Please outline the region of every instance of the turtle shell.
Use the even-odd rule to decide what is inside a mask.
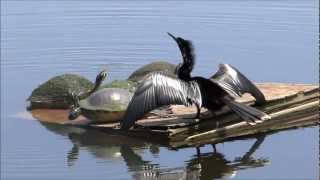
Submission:
[[[93,83],[87,79],[81,76],[72,74],[64,74],[62,75],[56,76],[50,79],[35,89],[33,91],[27,100],[30,102],[28,109],[47,108],[60,108],[64,109],[69,107],[72,104],[71,99],[69,92],[73,92],[78,93],[87,91],[93,88]]]
[[[130,89],[112,88],[104,88],[92,94],[87,98],[79,102],[81,109],[83,115],[95,122],[113,122],[121,120],[133,95],[134,94],[128,90]]]
[[[127,80],[115,80],[107,84],[103,85],[102,85],[101,89],[106,88],[116,88],[127,89],[131,92],[135,91],[135,87],[136,87],[138,83]]]
[[[163,61],[158,61],[145,65],[135,71],[129,76],[128,80],[135,82],[142,80],[146,75],[152,72],[162,72],[168,75],[173,77],[175,76],[174,72],[175,72],[176,65]]]

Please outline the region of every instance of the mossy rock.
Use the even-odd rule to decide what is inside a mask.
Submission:
[[[69,92],[73,92],[78,93],[87,91],[93,88],[93,83],[87,79],[81,76],[72,74],[65,74],[57,76],[50,79],[35,89],[27,100],[30,102],[29,109],[46,108],[55,108],[59,109],[59,108],[63,109],[68,108],[71,104],[71,98]]]
[[[176,66],[176,65],[163,61],[157,61],[143,66],[135,71],[129,76],[128,80],[135,82],[142,80],[146,75],[152,72],[162,72],[170,76],[175,76],[174,73]]]

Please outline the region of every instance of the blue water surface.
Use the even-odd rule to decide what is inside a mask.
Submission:
[[[117,1],[113,0],[103,1],[94,0],[90,1],[29,0],[25,1],[1,1],[1,179],[139,179],[157,175],[164,179],[175,179],[182,177],[208,179],[224,178],[245,179],[315,179],[319,178],[318,159],[318,127],[314,127],[283,132],[262,137],[261,144],[251,157],[258,162],[264,162],[257,166],[239,161],[256,141],[256,139],[231,142],[217,145],[218,152],[214,153],[210,145],[201,148],[202,157],[197,160],[195,148],[188,148],[175,151],[159,145],[123,137],[116,137],[94,131],[85,131],[79,128],[58,126],[54,124],[41,123],[25,111],[26,99],[38,85],[56,75],[67,73],[77,73],[93,80],[96,74],[103,68],[108,68],[110,80],[123,79],[140,66],[158,60],[164,60],[176,64],[180,62],[180,53],[175,43],[167,36],[166,31],[192,40],[196,51],[197,61],[193,75],[210,76],[216,72],[219,63],[229,63],[238,68],[254,81],[259,82],[309,83],[314,84],[318,83],[318,46],[319,18],[318,1],[309,0],[240,0],[186,1]]]

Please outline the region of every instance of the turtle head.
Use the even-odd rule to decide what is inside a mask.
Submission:
[[[77,118],[81,113],[81,109],[79,103],[79,94],[81,93],[77,94],[74,92],[69,92],[71,97],[72,102],[73,104],[71,106],[68,118],[69,120],[73,120]]]
[[[73,120],[77,118],[81,113],[81,108],[78,106],[76,106],[72,105],[70,110],[68,118],[69,120]]]
[[[77,95],[80,100],[84,99],[91,95],[93,93],[97,91],[102,83],[105,79],[107,77],[107,73],[106,70],[104,70],[100,72],[96,77],[95,83],[93,88],[90,90],[86,92],[81,92]]]
[[[104,70],[100,72],[96,77],[95,85],[98,86],[100,86],[107,76],[107,72],[108,71]]]

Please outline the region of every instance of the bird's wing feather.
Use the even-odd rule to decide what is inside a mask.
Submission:
[[[135,121],[143,117],[147,113],[156,108],[166,105],[176,104],[189,106],[193,103],[197,103],[201,106],[202,103],[200,90],[198,86],[195,82],[185,82],[175,78],[170,77],[160,73],[153,73],[146,77],[144,81],[140,84],[135,93],[129,104],[125,115],[121,123],[121,129],[128,129],[134,125]]]
[[[225,90],[230,94],[234,96],[241,96],[245,93],[250,93],[256,100],[257,105],[258,104],[262,104],[266,102],[265,97],[261,91],[247,78],[239,71],[235,68],[227,64],[221,64],[219,65],[219,69],[210,79],[210,80],[218,84]]]

